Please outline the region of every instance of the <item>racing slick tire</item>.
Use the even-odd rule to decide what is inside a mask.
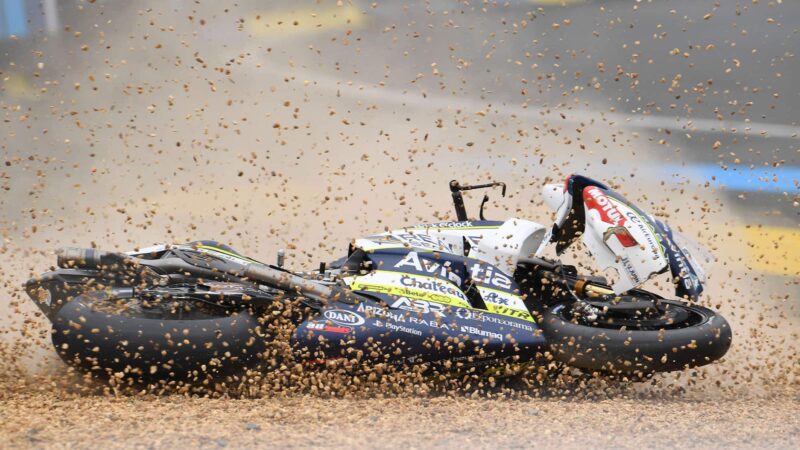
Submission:
[[[256,335],[259,324],[256,316],[246,309],[226,316],[223,310],[198,312],[188,307],[180,319],[155,317],[142,310],[110,311],[107,304],[131,302],[131,289],[127,298],[118,292],[97,291],[78,296],[67,303],[54,315],[52,327],[52,341],[60,357],[67,363],[100,378],[128,379],[138,383],[152,383],[172,380],[196,382],[235,373],[259,363],[259,355],[266,347],[264,338]]]
[[[607,323],[580,323],[570,311],[571,302],[558,303],[543,311],[541,325],[543,332],[549,343],[554,359],[570,366],[590,371],[621,374],[649,374],[655,372],[676,371],[708,364],[723,357],[731,345],[732,337],[731,328],[724,318],[707,308],[678,301],[661,299],[659,307],[685,319],[677,323],[668,320],[639,329],[628,329]]]

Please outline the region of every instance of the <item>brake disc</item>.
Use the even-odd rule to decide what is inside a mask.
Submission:
[[[609,315],[633,317],[639,317],[641,318],[651,316],[658,313],[658,308],[654,299],[629,296],[615,297],[609,301],[585,300],[585,302],[593,306],[601,311],[603,315]]]

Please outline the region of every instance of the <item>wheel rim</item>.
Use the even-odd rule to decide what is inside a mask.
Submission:
[[[110,314],[136,318],[156,320],[207,320],[227,316],[228,312],[220,308],[216,308],[202,302],[180,299],[173,299],[168,296],[145,299],[133,293],[131,289],[115,289],[111,292],[103,291],[90,292],[84,295],[84,304],[93,310]]]
[[[650,331],[680,329],[702,324],[711,319],[702,309],[676,302],[660,300],[654,303],[654,310],[645,315],[637,317],[612,311],[600,315],[594,320],[587,320],[584,314],[573,309],[573,305],[560,305],[553,311],[560,319],[576,324],[595,328],[618,329],[624,328],[630,330]]]

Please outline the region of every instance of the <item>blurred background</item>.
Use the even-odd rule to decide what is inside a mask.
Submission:
[[[508,199],[495,198],[486,215],[502,219],[515,215],[546,223],[552,218],[538,197],[542,185],[578,172],[610,183],[629,198],[711,249],[718,259],[704,303],[721,309],[735,326],[735,343],[728,363],[703,370],[724,373],[727,387],[752,389],[754,380],[797,383],[800,279],[800,149],[798,142],[800,3],[793,1],[622,0],[392,1],[150,1],[1,0],[0,5],[0,97],[3,137],[0,153],[0,278],[7,301],[0,308],[5,325],[2,340],[16,353],[32,353],[29,342],[44,343],[47,330],[32,304],[20,297],[20,283],[54,264],[53,249],[68,245],[126,249],[158,242],[218,239],[251,256],[270,262],[279,248],[286,248],[290,266],[309,267],[342,253],[352,238],[415,222],[454,219],[446,182],[506,181],[510,187]],[[664,278],[653,285],[667,294],[670,286]]]

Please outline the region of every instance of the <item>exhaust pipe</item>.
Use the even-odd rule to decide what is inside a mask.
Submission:
[[[83,248],[65,247],[56,251],[58,267],[65,268],[72,268],[98,270],[111,268],[111,267],[134,263],[135,259],[126,254],[114,252],[103,251],[90,248]]]
[[[300,277],[291,273],[281,271],[265,265],[257,264],[248,264],[244,271],[244,276],[250,280],[266,285],[287,291],[292,291],[321,302],[327,302],[333,295],[333,290],[330,286]]]

